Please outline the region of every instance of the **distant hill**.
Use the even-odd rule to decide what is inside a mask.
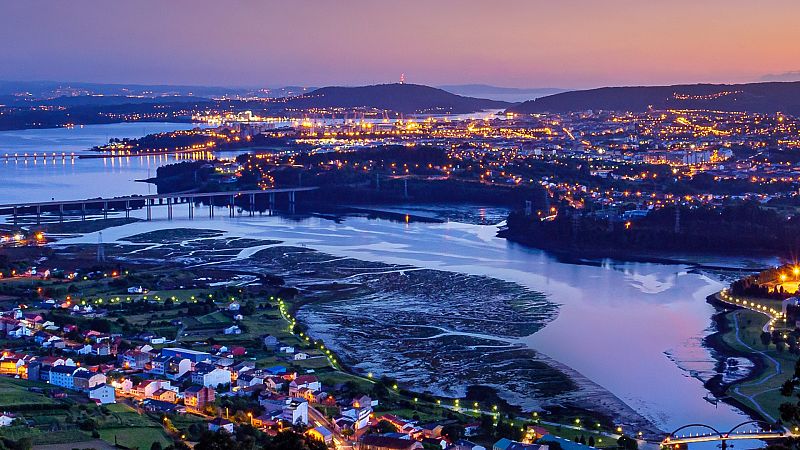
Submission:
[[[515,103],[533,99],[566,91],[565,89],[555,88],[516,88],[502,87],[483,84],[465,84],[463,85],[451,85],[439,86],[439,88],[451,93],[459,95],[484,98]]]
[[[765,82],[745,84],[705,84],[639,87],[609,87],[587,90],[565,92],[532,100],[510,107],[507,111],[517,113],[566,112],[590,110],[610,110],[640,112],[649,108],[660,109],[708,109],[721,111],[774,113],[778,111],[793,114],[800,114],[800,82]]]
[[[290,99],[286,102],[286,107],[299,109],[339,107],[350,108],[363,107],[394,111],[409,114],[414,113],[443,114],[450,113],[455,114],[468,113],[488,109],[502,109],[508,107],[510,103],[492,100],[460,96],[432,87],[420,85],[396,83],[358,87],[326,87],[315,90],[304,95]]]
[[[90,96],[64,96],[49,100],[37,102],[46,105],[70,107],[77,106],[104,106],[115,105],[138,104],[190,103],[198,103],[209,102],[212,100],[206,98],[191,96],[172,96],[150,97],[141,97],[114,95],[94,95]]]

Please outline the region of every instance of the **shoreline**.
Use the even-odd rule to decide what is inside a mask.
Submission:
[[[782,258],[766,251],[755,255],[751,253],[747,254],[732,252],[687,252],[683,254],[654,250],[647,251],[641,250],[599,248],[570,248],[559,245],[544,245],[536,241],[520,238],[510,233],[505,228],[498,231],[497,236],[504,239],[513,244],[540,250],[551,255],[560,261],[571,264],[586,264],[596,262],[603,259],[610,259],[627,262],[675,265],[686,265],[696,269],[700,269],[724,271],[738,271],[742,270],[755,271],[762,271],[767,269],[771,266],[766,265],[746,267],[737,267],[702,263],[690,260],[691,257],[738,258],[748,257],[747,261],[754,262],[762,258]]]
[[[759,378],[764,374],[767,367],[762,356],[756,353],[744,352],[732,347],[724,341],[723,336],[732,330],[727,322],[727,315],[744,308],[723,302],[718,299],[718,292],[706,297],[706,302],[713,306],[717,311],[711,318],[716,331],[703,339],[704,346],[724,357],[744,357],[753,363],[753,367],[746,376],[729,383],[722,383],[720,374],[716,375],[704,383],[704,387],[708,390],[718,399],[740,410],[754,420],[771,421],[757,411],[729,394],[730,390],[740,385]]]

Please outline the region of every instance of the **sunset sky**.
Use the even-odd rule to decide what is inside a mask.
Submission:
[[[553,87],[576,88],[612,85],[758,81],[770,73],[800,80],[800,2],[796,0],[547,0],[300,0],[288,1],[256,0],[222,1],[188,0],[84,1],[0,0],[0,79],[256,86],[393,83],[404,72],[409,82],[434,85],[476,83],[518,87]]]

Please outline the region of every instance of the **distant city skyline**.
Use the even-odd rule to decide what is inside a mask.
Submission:
[[[800,29],[792,22],[800,13],[800,4],[793,0],[774,0],[759,4],[742,0],[647,2],[626,0],[549,2],[514,0],[485,1],[463,0],[372,2],[367,0],[286,2],[245,0],[226,2],[199,0],[112,2],[81,0],[67,2],[36,0],[21,2],[0,0],[3,10],[0,20],[0,79],[135,84],[169,84],[214,86],[353,85],[397,82],[404,72],[407,82],[430,85],[479,84],[523,88],[587,88],[605,86],[692,83],[732,83],[800,79]]]

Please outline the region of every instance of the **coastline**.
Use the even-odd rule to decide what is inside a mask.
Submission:
[[[763,356],[752,352],[744,352],[731,346],[722,337],[727,333],[733,331],[728,322],[728,315],[738,310],[743,310],[744,308],[722,302],[718,298],[718,292],[706,297],[706,302],[710,304],[718,311],[711,317],[716,331],[703,339],[703,345],[723,357],[740,357],[745,358],[752,362],[753,366],[747,375],[735,381],[728,383],[722,383],[719,374],[707,381],[704,385],[716,398],[742,411],[754,420],[763,420],[770,421],[770,418],[764,416],[755,409],[729,394],[730,391],[736,387],[757,379],[764,375],[767,368]]]
[[[678,253],[653,250],[615,249],[597,247],[589,248],[566,247],[557,243],[548,245],[536,240],[522,239],[505,228],[498,231],[497,236],[504,239],[513,244],[533,248],[544,251],[562,262],[573,264],[591,264],[603,259],[613,259],[618,261],[656,264],[687,265],[697,269],[725,271],[735,271],[744,270],[760,271],[768,269],[770,266],[760,261],[760,265],[742,267],[702,263],[693,259],[702,257],[739,258],[747,257],[746,262],[756,262],[769,258],[777,258],[773,253],[765,252],[753,254],[752,252],[746,254],[735,252],[694,252]]]

